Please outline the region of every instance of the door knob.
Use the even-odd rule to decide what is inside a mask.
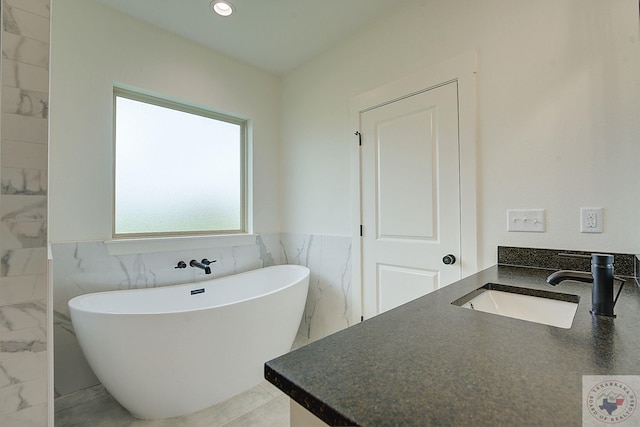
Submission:
[[[454,255],[452,254],[446,254],[448,255],[444,256],[442,260],[445,265],[451,265],[455,263],[456,261],[456,259]]]

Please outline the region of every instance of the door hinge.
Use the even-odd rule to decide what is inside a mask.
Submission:
[[[354,133],[357,137],[358,135],[358,141],[360,147],[362,144],[362,134],[358,131],[357,131]]]
[[[360,225],[360,237],[363,237],[363,225]]]

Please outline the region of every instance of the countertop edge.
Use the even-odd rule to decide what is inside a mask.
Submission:
[[[269,361],[264,364],[264,376],[266,380],[278,388],[297,403],[317,417],[329,425],[334,426],[358,426],[355,422],[334,409],[321,400],[308,393],[303,389],[297,386],[284,376],[278,373],[269,366]]]

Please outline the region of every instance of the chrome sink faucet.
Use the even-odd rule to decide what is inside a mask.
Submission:
[[[547,282],[554,286],[565,280],[574,280],[593,284],[592,289],[592,306],[590,310],[592,314],[612,317],[616,317],[614,313],[614,308],[625,280],[615,278],[623,282],[614,300],[614,291],[614,255],[594,253],[591,256],[591,273],[566,270],[560,270],[548,276]]]

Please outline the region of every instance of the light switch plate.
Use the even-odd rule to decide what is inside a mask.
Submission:
[[[603,208],[581,208],[580,213],[580,231],[583,233],[602,233],[603,213]]]
[[[507,231],[512,232],[545,232],[545,209],[511,209],[507,211]]]

